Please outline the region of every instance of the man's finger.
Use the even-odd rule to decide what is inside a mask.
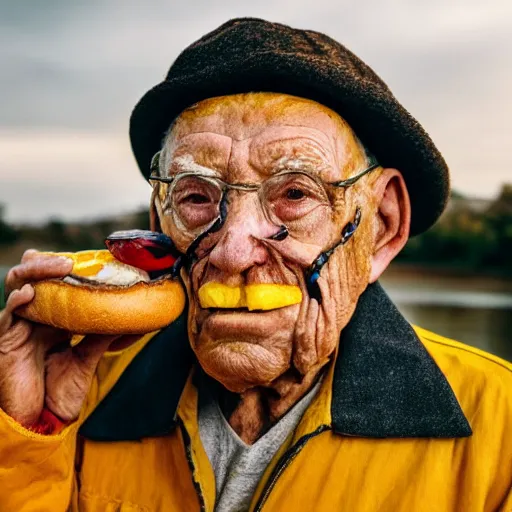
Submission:
[[[105,351],[107,351],[112,342],[119,338],[119,336],[103,335],[89,335],[77,345],[72,348],[73,354],[80,362],[80,364],[87,368],[95,370],[97,364]]]
[[[26,284],[19,289],[13,291],[9,296],[6,303],[5,311],[12,312],[19,307],[28,303],[33,299],[34,295],[34,288],[30,284]]]
[[[13,313],[15,309],[30,302],[34,296],[34,291],[33,287],[27,284],[22,287],[21,289],[13,291],[9,296],[4,310],[0,311],[0,335],[3,335],[11,326],[13,322]]]
[[[0,335],[0,354],[7,354],[12,351],[17,349],[26,342],[32,333],[33,326],[30,322],[20,319],[11,324],[8,330],[7,330]]]
[[[293,362],[296,369],[304,376],[314,363],[316,359],[315,346],[316,348],[315,337],[316,327],[318,318],[319,306],[317,300],[307,300],[307,309],[304,318],[300,321],[303,325],[299,327],[296,339],[295,349],[293,355]]]
[[[27,249],[23,254],[21,259],[21,263],[24,263],[28,261],[37,257],[40,253],[40,252],[35,249]]]
[[[63,277],[72,271],[73,263],[72,259],[61,257],[52,257],[38,256],[12,268],[7,274],[5,281],[6,294],[16,289],[20,289],[26,283],[48,279]]]
[[[33,326],[32,341],[41,347],[42,353],[48,353],[56,349],[59,345],[69,341],[72,335],[67,331],[47,325],[34,323]]]

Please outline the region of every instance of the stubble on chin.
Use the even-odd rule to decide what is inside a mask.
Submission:
[[[263,313],[215,313],[200,326],[196,326],[196,334],[190,341],[200,364],[207,373],[220,382],[229,390],[240,393],[250,388],[260,386],[266,387],[288,370],[291,364],[294,326],[298,312],[298,305]],[[188,322],[195,323],[195,318],[191,317]],[[236,322],[240,316],[240,323]],[[223,326],[224,320],[227,325]]]

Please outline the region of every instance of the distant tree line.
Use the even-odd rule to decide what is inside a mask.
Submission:
[[[147,210],[142,210],[132,214],[80,223],[68,223],[56,218],[52,218],[45,224],[41,226],[25,225],[11,226],[5,222],[2,209],[0,206],[0,247],[6,247],[22,241],[28,241],[32,246],[49,250],[74,252],[80,250],[105,248],[104,239],[114,231],[122,229],[149,229],[149,214]]]
[[[405,263],[443,267],[490,274],[512,276],[512,185],[505,185],[495,200],[477,208],[470,199],[454,194],[447,209],[435,226],[424,234],[411,238],[396,260]],[[76,251],[88,249],[104,248],[104,240],[111,232],[121,229],[149,229],[149,216],[147,210],[141,210],[132,214],[82,223],[67,223],[59,219],[52,219],[42,226],[21,225],[15,226],[8,224],[4,219],[4,209],[0,206],[0,249],[8,247],[21,241],[28,241],[32,246],[47,250],[66,251]]]
[[[433,228],[421,235],[411,238],[396,260],[424,265],[450,267],[490,274],[512,276],[512,185],[504,185],[497,199],[489,203],[488,208],[476,209],[472,206],[471,201],[458,196],[452,199],[450,206]]]
[[[14,243],[19,238],[19,234],[18,230],[6,223],[4,220],[5,208],[0,204],[0,245],[8,245]]]

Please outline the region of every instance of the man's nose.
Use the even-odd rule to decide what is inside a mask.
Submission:
[[[262,211],[256,193],[231,193],[228,208],[226,221],[220,232],[220,237],[209,256],[209,263],[229,275],[240,274],[254,266],[264,264],[268,259],[268,251],[262,240],[272,235],[277,228],[267,221]]]

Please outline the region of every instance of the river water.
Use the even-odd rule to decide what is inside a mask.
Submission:
[[[450,279],[437,276],[419,275],[401,271],[387,273],[381,281],[390,296],[408,321],[412,323],[441,335],[479,348],[512,362],[512,292],[509,286],[497,281],[473,281]],[[0,267],[0,277],[2,280],[8,267]]]
[[[441,335],[476,347],[501,357],[512,362],[512,310],[503,309],[471,308],[456,306],[440,306],[425,304],[398,304],[399,308],[404,316],[412,323]]]
[[[512,362],[512,282],[498,279],[482,278],[475,276],[463,276],[459,277],[391,270],[385,274],[381,280],[384,287],[401,312],[409,322],[441,335],[484,350]]]

